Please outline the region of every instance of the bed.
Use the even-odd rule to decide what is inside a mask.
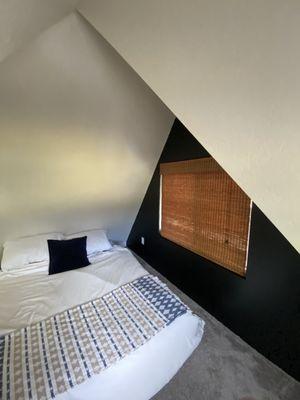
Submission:
[[[144,269],[128,249],[118,246],[114,246],[109,250],[95,255],[90,258],[91,265],[82,268],[49,276],[43,268],[32,271],[28,269],[26,273],[0,272],[0,336],[6,335],[10,333],[38,323],[65,310],[112,293],[119,288],[149,276],[148,272]],[[203,334],[204,322],[189,311],[178,317],[171,323],[162,329],[142,345],[98,374],[93,375],[80,384],[53,396],[48,396],[60,400],[77,400],[81,399],[100,400],[144,400],[149,399],[168,383],[199,344]],[[18,399],[17,394],[9,392],[2,395],[3,399]],[[2,375],[2,380],[6,379],[4,369]],[[37,398],[27,394],[27,398]],[[40,399],[49,397],[41,395]]]

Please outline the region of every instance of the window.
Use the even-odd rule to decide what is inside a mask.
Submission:
[[[160,202],[160,233],[163,237],[172,241],[242,276],[246,274],[249,239],[251,208],[252,203],[250,199],[218,164],[212,157],[193,160],[160,164],[161,183]]]

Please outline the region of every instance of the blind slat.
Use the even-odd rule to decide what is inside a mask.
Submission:
[[[161,235],[166,238],[194,252],[203,256],[240,275],[245,276],[247,261],[250,216],[251,210],[251,200],[219,165],[212,157],[200,159],[160,164],[160,171],[162,176],[161,183]]]

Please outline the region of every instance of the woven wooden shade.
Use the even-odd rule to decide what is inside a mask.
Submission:
[[[212,157],[193,160],[161,164],[160,168],[161,178],[161,201],[160,232],[162,236],[214,262],[242,276],[246,275],[248,245],[249,239],[251,204],[251,200],[219,165]]]

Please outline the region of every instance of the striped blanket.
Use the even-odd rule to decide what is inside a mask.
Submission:
[[[146,275],[130,283],[126,284],[99,298],[57,314],[37,323],[5,335],[0,338],[0,398],[4,400],[43,399],[54,399],[58,394],[66,391],[83,382],[92,376],[99,373],[141,346],[167,325],[189,310],[159,279],[151,275]]]

